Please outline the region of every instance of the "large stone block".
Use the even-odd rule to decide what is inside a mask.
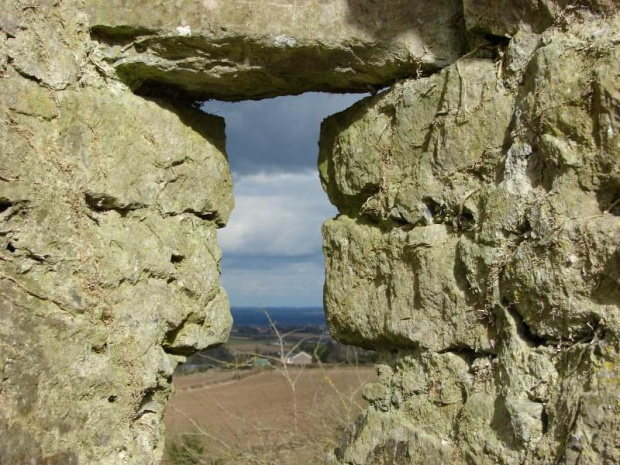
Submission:
[[[124,90],[99,88],[53,90],[9,70],[2,79],[0,187],[0,397],[0,463],[22,463],[157,463],[163,454],[162,417],[171,389],[171,375],[183,356],[227,339],[231,321],[226,294],[219,285],[219,249],[216,242],[217,227],[225,224],[232,208],[232,180],[223,150],[224,128],[222,120],[193,110],[177,110],[162,102],[145,100]]]
[[[537,36],[516,27],[517,36],[507,46],[506,62],[497,67],[491,60],[464,59],[429,78],[402,83],[324,121],[319,166],[325,190],[342,215],[324,225],[326,266],[325,307],[333,331],[341,340],[399,353],[389,365],[380,369],[381,381],[365,390],[371,405],[333,456],[332,463],[551,463],[562,459],[570,463],[614,463],[620,450],[613,431],[617,426],[617,395],[620,298],[619,289],[620,211],[618,121],[618,20],[586,14],[583,10]],[[462,366],[454,371],[428,360],[459,356]],[[501,22],[511,17],[489,9],[486,13]]]
[[[456,60],[466,47],[461,1],[441,0],[433,2],[398,0],[380,4],[355,0],[306,0],[265,2],[239,0],[198,2],[191,0],[177,2],[122,0],[107,1],[89,0],[86,6],[95,35],[102,44],[99,57],[115,67],[120,77],[134,87],[166,85],[177,87],[197,98],[217,98],[227,100],[250,99],[311,91],[350,91],[366,92],[375,86],[382,87],[398,78],[431,72]]]
[[[500,163],[500,152],[507,135],[515,98],[499,87],[495,68],[490,61],[468,60],[427,79],[398,84],[383,95],[367,99],[353,108],[326,120],[322,127],[320,170],[324,185],[331,200],[342,213],[357,220],[337,219],[324,227],[327,270],[325,306],[333,328],[343,339],[363,345],[375,339],[386,347],[423,346],[437,351],[459,346],[492,351],[494,337],[484,322],[488,295],[485,282],[468,282],[463,256],[473,253],[467,239],[485,218],[480,203],[487,184],[494,183]],[[494,245],[477,257],[490,265],[501,258]]]
[[[445,225],[434,225],[416,228],[409,232],[399,231],[386,232],[371,224],[358,222],[342,215],[337,219],[326,223],[323,230],[327,269],[325,299],[328,321],[334,335],[339,339],[348,343],[376,349],[388,349],[419,346],[439,351],[457,347],[474,347],[478,350],[492,350],[493,336],[483,321],[480,311],[469,301],[464,278],[455,264],[458,240]]]

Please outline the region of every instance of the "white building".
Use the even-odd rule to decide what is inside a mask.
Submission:
[[[305,352],[302,351],[294,355],[287,357],[286,363],[290,365],[305,365],[312,364],[312,356]]]

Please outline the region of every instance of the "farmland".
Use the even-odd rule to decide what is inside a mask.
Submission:
[[[286,308],[274,309],[268,315],[260,309],[249,308],[233,309],[235,323],[230,339],[222,346],[204,350],[190,357],[174,377],[176,392],[168,406],[165,416],[167,435],[167,461],[168,465],[303,464],[323,463],[326,454],[335,448],[344,430],[357,416],[365,404],[360,393],[364,385],[376,378],[374,364],[376,353],[344,345],[333,340],[327,332],[322,309],[300,309]],[[284,361],[292,355],[303,351],[310,364],[303,367],[288,364]]]
[[[327,452],[333,450],[343,429],[356,417],[364,404],[360,391],[364,384],[377,378],[373,366],[323,366],[311,368],[288,367],[286,374],[272,368],[254,368],[250,370],[221,370],[175,377],[176,394],[172,398],[165,415],[169,452],[173,444],[179,447],[187,433],[195,434],[190,438],[200,440],[189,445],[195,450],[202,449],[201,460],[187,463],[218,463],[235,464],[274,463],[301,464],[322,463]],[[183,463],[177,456],[175,463]]]

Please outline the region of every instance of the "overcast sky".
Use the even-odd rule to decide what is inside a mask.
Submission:
[[[223,252],[222,267],[222,282],[228,293],[233,306],[273,307],[278,306],[321,306],[324,275],[324,264],[321,247],[321,227],[323,220],[336,216],[336,210],[329,202],[320,184],[317,166],[319,132],[321,121],[326,117],[349,107],[364,95],[334,95],[310,93],[299,96],[235,103],[208,102],[202,107],[205,112],[226,117],[227,149],[234,180],[235,209],[226,228],[219,231],[219,242]]]

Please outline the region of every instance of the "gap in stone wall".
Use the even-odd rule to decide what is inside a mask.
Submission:
[[[235,207],[226,227],[218,230],[218,243],[222,250],[221,282],[228,294],[232,307],[253,307],[267,311],[279,325],[288,323],[279,319],[285,314],[296,313],[290,321],[300,321],[308,316],[300,316],[312,306],[313,314],[302,324],[317,325],[316,308],[321,307],[325,272],[321,228],[323,221],[338,215],[321,186],[317,165],[320,127],[324,118],[348,108],[368,94],[342,94],[308,93],[257,101],[227,102],[209,101],[200,106],[204,112],[223,117],[226,123],[226,148],[234,182]],[[256,457],[268,457],[279,441],[292,440],[287,453],[296,456],[291,463],[304,463],[303,454],[321,454],[325,451],[306,450],[294,442],[299,432],[293,431],[290,416],[292,405],[290,389],[282,372],[256,364],[252,370],[242,360],[248,350],[264,354],[264,342],[247,341],[251,349],[237,343],[243,342],[233,328],[232,339],[221,347],[199,352],[178,368],[174,378],[176,390],[166,412],[166,465],[178,465],[186,454],[196,453],[203,458],[223,453],[216,446],[233,447],[229,454],[238,454],[247,446]],[[344,348],[346,357],[351,357],[356,363],[330,370],[315,366],[299,379],[299,420],[304,433],[321,431],[325,438],[336,439],[339,434],[324,426],[323,409],[334,409],[334,394],[352,396],[347,422],[352,422],[358,412],[361,385],[375,378],[374,365],[359,359],[357,349]],[[285,351],[291,349],[297,339],[286,337]],[[254,450],[262,440],[271,444],[264,451]],[[345,422],[344,412],[327,414]],[[197,431],[190,422],[205,426],[203,431]],[[318,335],[317,341],[330,342],[331,338]],[[228,364],[227,355],[239,356]],[[272,359],[257,359],[277,365]],[[326,379],[336,384],[330,388]],[[270,410],[282,410],[278,415]],[[253,429],[260,424],[265,429]],[[225,432],[228,427],[235,435]]]
[[[203,111],[224,117],[226,121],[227,151],[234,178],[234,193],[236,205],[228,225],[217,234],[223,252],[222,265],[222,282],[229,295],[232,306],[275,307],[321,306],[324,275],[324,264],[321,246],[321,223],[336,215],[336,210],[329,202],[320,185],[317,166],[318,144],[320,125],[324,118],[347,108],[367,94],[344,94],[306,93],[302,95],[236,103],[209,101],[202,106]]]

